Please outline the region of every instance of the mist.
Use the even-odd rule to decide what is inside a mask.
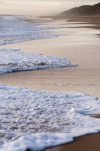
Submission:
[[[99,0],[0,0],[0,14],[18,15],[29,15],[36,16],[49,15],[53,15],[61,12],[65,10],[67,10],[71,8],[76,7],[83,5],[91,5],[95,4],[99,2]]]

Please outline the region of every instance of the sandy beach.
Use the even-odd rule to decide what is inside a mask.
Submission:
[[[28,41],[24,42],[11,44],[0,46],[0,48],[13,48],[17,49],[18,48],[27,53],[44,54],[42,55],[50,56],[54,56],[59,57],[66,58],[71,61],[72,64],[76,64],[79,66],[74,67],[58,69],[47,70],[27,71],[21,72],[9,73],[4,75],[0,75],[0,83],[3,83],[11,85],[17,85],[31,89],[47,90],[60,91],[76,91],[89,94],[91,96],[98,97],[99,99],[100,95],[99,93],[100,87],[100,58],[99,60],[100,53],[99,48],[100,50],[99,37],[96,35],[99,31],[100,30],[85,28],[80,29],[76,28],[72,28],[72,29],[69,27],[84,26],[79,24],[79,25],[71,23],[66,23],[65,20],[59,20],[61,21],[57,21],[49,23],[49,25],[43,25],[46,26],[59,26],[64,28],[58,29],[53,29],[52,31],[53,33],[66,34],[66,36],[63,36],[55,38],[39,40]],[[85,25],[88,27],[88,24]],[[80,39],[80,35],[81,33],[81,37]]]
[[[66,22],[65,18],[64,20],[56,20],[50,21],[48,25],[44,25],[42,26],[47,26],[64,27],[60,29],[53,29],[52,32],[55,33],[63,34],[64,36],[59,37],[55,38],[40,40],[36,40],[30,41],[11,44],[0,46],[0,48],[13,48],[17,49],[18,48],[25,52],[38,54],[42,54],[48,56],[55,56],[59,57],[66,58],[71,61],[72,64],[76,64],[79,66],[74,67],[70,67],[58,69],[53,69],[32,71],[28,71],[9,73],[2,75],[0,75],[0,83],[15,86],[20,86],[25,88],[32,89],[60,91],[73,92],[73,91],[85,93],[90,95],[91,96],[100,98],[100,40],[98,34],[100,34],[99,28],[95,28],[96,27],[95,22],[92,21],[92,24],[88,23],[83,24],[79,24],[71,22]],[[84,136],[77,138],[74,139],[76,140],[72,143],[53,148],[47,149],[47,151],[68,151],[66,150],[73,151],[81,151],[79,150],[86,151],[95,151],[93,150],[99,151],[100,149],[100,145],[99,141],[100,137],[100,134],[93,134],[91,135]],[[75,22],[78,21],[83,22],[82,20],[75,20]],[[88,28],[88,27],[93,26],[95,27],[93,28]]]

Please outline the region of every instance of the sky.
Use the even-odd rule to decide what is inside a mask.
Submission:
[[[61,12],[69,9],[75,7],[83,5],[92,5],[100,2],[100,0],[0,0],[0,14],[4,14],[19,15],[31,15],[35,16],[50,15],[57,14]]]

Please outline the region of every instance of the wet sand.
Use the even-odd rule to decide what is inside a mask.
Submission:
[[[95,24],[96,25],[92,26],[92,28],[99,29],[100,29],[100,15],[96,16],[84,16],[82,17],[78,16],[80,17],[76,16],[78,17],[73,17],[70,19],[68,20],[71,22],[87,22],[91,24]]]
[[[67,145],[62,145],[60,146],[47,149],[44,151],[99,151],[100,149],[100,134],[91,134],[93,135],[88,135],[79,137],[74,139],[74,142],[66,144]]]
[[[69,59],[74,65],[74,63],[79,65],[77,67],[47,70],[28,71],[22,72],[9,73],[4,75],[0,75],[0,83],[16,86],[17,85],[27,88],[32,89],[46,90],[61,91],[76,91],[89,94],[89,95],[100,98],[100,41],[99,36],[96,35],[100,32],[100,31],[96,29],[89,28],[87,27],[91,25],[86,24],[85,27],[79,28],[75,28],[78,27],[83,26],[83,24],[77,24],[69,22],[66,23],[65,20],[55,21],[49,23],[49,26],[59,26],[64,28],[59,29],[55,29],[51,31],[54,33],[65,34],[65,36],[49,39],[31,41],[19,43],[0,46],[0,48],[20,48],[22,51],[51,56],[63,57]],[[82,137],[76,138],[74,142],[66,145],[63,145],[58,147],[47,149],[50,151],[50,150],[59,151],[76,151],[74,150],[81,151],[79,150],[86,151],[95,151],[93,150],[99,151],[100,149],[100,145],[99,141],[100,137],[100,134],[91,134],[93,135],[89,135]]]
[[[85,23],[94,24],[92,27],[92,28],[96,29],[100,29],[100,15],[90,16],[74,16],[76,15],[72,16],[66,16],[66,14],[62,16],[59,15],[55,16],[51,16],[49,17],[55,20],[56,19],[57,20],[62,19],[66,19],[70,22],[79,22],[77,23],[81,22]],[[91,28],[91,26],[89,27]]]
[[[100,98],[100,69],[79,69],[76,67],[71,69],[70,68],[64,69],[56,69],[48,70],[30,71],[16,72],[3,75],[0,75],[0,83],[17,86],[16,85],[30,89],[46,90],[55,91],[61,91],[72,92],[74,91],[88,94],[91,96]],[[78,69],[75,69],[76,68]]]

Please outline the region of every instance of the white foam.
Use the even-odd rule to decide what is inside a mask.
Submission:
[[[3,49],[1,47],[0,52],[0,74],[4,74],[4,73],[17,71],[30,70],[44,69],[49,68],[58,68],[62,67],[73,66],[70,63],[70,61],[64,58],[53,57],[49,56],[44,56],[40,54],[25,53],[20,51],[15,51],[18,49],[5,49],[7,48]]]
[[[43,27],[39,26],[44,24],[39,24],[27,22],[23,21],[23,18],[25,17],[17,16],[0,16],[0,45],[4,45],[7,44],[20,42],[32,40],[41,39],[45,39],[57,37],[62,36],[61,34],[54,34],[50,33],[49,29],[50,30],[53,29],[57,28],[56,29],[60,27]]]
[[[28,148],[35,150],[41,150],[47,147],[53,146],[73,141],[73,137],[81,136],[87,134],[96,133],[100,131],[100,119],[90,117],[86,114],[99,113],[100,115],[100,102],[98,102],[96,98],[91,97],[86,94],[75,92],[69,92],[71,93],[63,92],[44,91],[34,90],[29,90],[24,88],[16,87],[11,87],[4,85],[0,85],[0,124],[1,122],[0,129],[0,134],[2,134],[0,140],[0,151],[24,151]]]
[[[32,137],[32,135],[21,137],[17,140],[16,141],[5,144],[1,150],[0,151],[5,151],[3,150],[10,151],[24,151],[29,148],[30,149],[34,150],[35,151],[42,150],[46,148],[47,147],[55,146],[58,145],[63,144],[67,142],[72,142],[73,140],[73,138],[68,134],[58,133],[54,134],[56,133],[38,133],[34,134]]]

